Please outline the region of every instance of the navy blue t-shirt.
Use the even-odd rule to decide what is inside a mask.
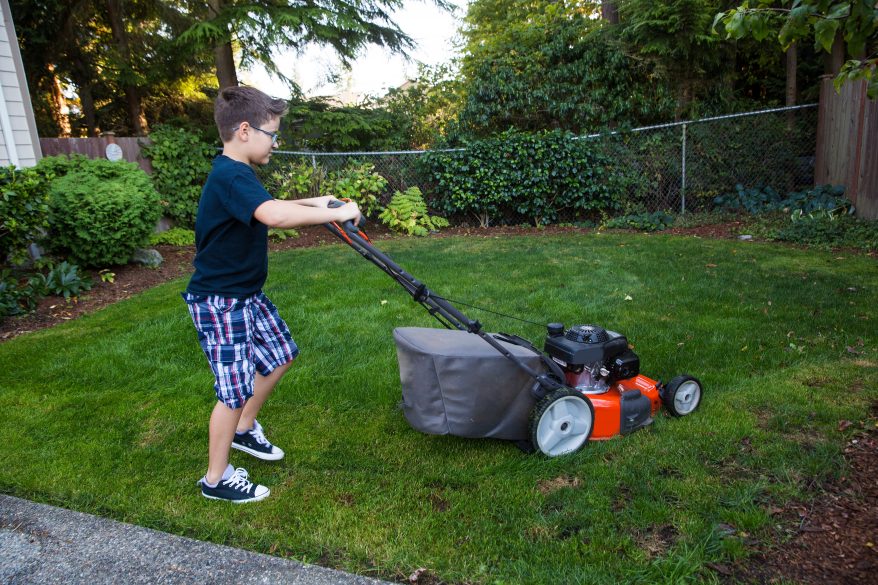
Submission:
[[[261,203],[274,199],[262,186],[251,166],[220,154],[213,162],[213,168],[207,179],[200,198],[195,226],[196,242],[195,270],[186,291],[193,294],[244,297],[260,291],[267,277],[268,228],[252,216]]]

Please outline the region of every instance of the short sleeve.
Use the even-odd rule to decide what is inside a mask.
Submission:
[[[253,171],[240,173],[234,178],[228,191],[222,196],[222,204],[235,219],[247,225],[252,225],[254,211],[262,204],[273,199],[259,181]]]

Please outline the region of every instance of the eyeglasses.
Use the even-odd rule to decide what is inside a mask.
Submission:
[[[251,125],[250,124],[250,128],[258,131],[270,137],[272,141],[272,144],[278,144],[279,140],[279,132],[271,132],[267,131],[255,126]],[[237,131],[240,127],[240,125],[232,129],[233,132]]]

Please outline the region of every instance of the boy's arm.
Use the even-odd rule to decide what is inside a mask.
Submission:
[[[294,202],[299,204],[311,207],[315,207],[324,208],[328,207],[329,202],[336,199],[335,196],[327,195],[313,198],[297,199],[293,200]]]
[[[316,207],[302,204],[298,201],[270,200],[258,206],[254,213],[255,219],[269,227],[285,229],[314,225],[318,225],[330,222],[343,222],[351,220],[358,224],[362,216],[356,203],[351,202],[335,208],[321,207]]]

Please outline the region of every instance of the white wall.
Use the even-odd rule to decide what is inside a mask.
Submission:
[[[14,27],[11,16],[8,0],[0,0],[0,166],[14,164],[21,168],[35,165],[41,156],[35,122]]]

